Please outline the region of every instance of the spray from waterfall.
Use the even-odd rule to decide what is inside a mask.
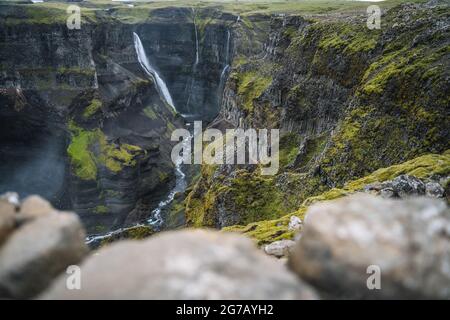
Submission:
[[[159,75],[157,71],[152,66],[148,60],[144,49],[141,41],[139,37],[136,33],[133,33],[134,39],[135,48],[138,58],[139,63],[147,74],[155,80],[158,90],[160,95],[162,95],[166,103],[168,104],[176,111],[172,98],[166,84]]]

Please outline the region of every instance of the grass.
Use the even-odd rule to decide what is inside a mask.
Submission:
[[[133,1],[134,7],[128,7],[127,3],[114,2],[107,0],[88,0],[74,4],[81,7],[82,23],[95,23],[105,19],[133,24],[147,22],[154,19],[152,11],[163,8],[172,7],[178,8],[183,7],[188,8],[193,7],[200,10],[213,8],[235,15],[240,15],[243,19],[247,16],[262,14],[321,14],[353,12],[364,13],[370,2],[338,0],[294,0],[288,1],[284,0],[264,1],[237,1],[231,0],[227,1],[213,0],[193,1],[189,0],[183,1]],[[24,4],[17,1],[4,1],[0,2],[0,21],[4,21],[8,24],[18,24],[23,22],[41,24],[65,24],[68,16],[66,10],[70,3],[55,1],[33,4]],[[425,2],[425,0],[388,0],[376,4],[386,9],[404,2]],[[10,12],[6,7],[15,7],[15,13]],[[105,9],[114,9],[109,11]]]
[[[294,236],[294,232],[288,229],[288,224],[291,217],[296,216],[303,220],[309,206],[317,202],[334,200],[358,191],[362,189],[369,184],[391,180],[400,175],[407,174],[423,179],[435,176],[448,176],[450,173],[450,150],[440,154],[428,154],[411,160],[406,162],[377,170],[366,177],[349,182],[342,188],[335,188],[325,192],[317,196],[310,197],[304,201],[300,208],[295,211],[276,219],[269,219],[262,221],[254,222],[247,225],[237,225],[224,228],[221,231],[228,232],[236,232],[244,234],[254,240],[258,245],[262,245],[283,239],[292,239]]]

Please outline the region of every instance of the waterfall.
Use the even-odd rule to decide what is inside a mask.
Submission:
[[[224,68],[221,74],[220,79],[221,84],[223,80],[226,74],[226,73],[228,70],[230,66],[227,64]]]
[[[219,87],[219,92],[223,93],[221,92],[223,91],[225,84],[225,80],[227,73],[228,69],[230,68],[229,61],[230,46],[231,34],[229,28],[227,31],[227,32],[226,52],[225,53],[225,62],[226,64],[223,69],[220,76]],[[222,94],[220,94],[219,96],[218,94],[219,104],[220,104],[222,96]]]
[[[195,31],[196,49],[196,58],[194,66],[196,66],[199,62],[199,46],[198,31],[195,18],[195,12],[194,8],[192,8],[193,14],[193,22]]]
[[[133,33],[134,39],[135,48],[138,58],[139,63],[147,74],[155,80],[158,90],[160,95],[162,95],[166,103],[168,104],[176,111],[172,98],[166,84],[159,75],[157,71],[152,66],[149,62],[147,57],[143,46],[141,41],[139,37],[136,33]]]
[[[225,61],[228,65],[229,61],[229,57],[230,45],[230,39],[231,37],[230,30],[227,30],[227,37],[226,52]]]
[[[185,85],[189,86],[189,92],[186,104],[186,110],[190,110],[189,106],[190,104],[193,87],[194,83],[193,78],[195,74],[196,69],[199,62],[199,45],[198,30],[195,18],[195,9],[191,7],[192,13],[192,18],[194,26],[195,38],[195,50],[196,50],[195,54],[196,56],[195,61],[192,68],[192,77],[189,82],[190,83]]]

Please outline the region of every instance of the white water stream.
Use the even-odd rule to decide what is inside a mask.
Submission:
[[[172,98],[166,84],[155,69],[150,63],[147,57],[143,46],[141,41],[139,37],[136,33],[133,33],[135,47],[139,62],[142,67],[147,74],[155,80],[159,92],[163,97],[166,103],[168,104],[176,111]]]

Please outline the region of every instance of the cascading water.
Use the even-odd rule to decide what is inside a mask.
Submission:
[[[230,47],[230,43],[231,35],[230,30],[227,30],[227,35],[226,52],[225,61],[228,65],[229,63],[229,59]]]
[[[176,180],[175,187],[171,191],[165,200],[161,201],[158,205],[158,207],[153,210],[150,217],[146,222],[157,229],[159,229],[164,221],[161,215],[162,210],[166,207],[173,201],[176,194],[180,192],[184,192],[186,190],[187,184],[184,173],[181,168],[183,157],[179,157],[175,164],[175,170]],[[182,141],[184,145],[190,141],[188,138]]]
[[[192,70],[192,75],[194,75],[198,64],[199,62],[199,44],[198,31],[195,18],[195,9],[191,7],[192,11],[192,18],[194,27],[195,41],[195,45],[196,55]],[[186,109],[189,110],[189,108],[191,97],[193,86],[194,83],[193,78],[191,78],[189,88],[189,92],[186,104]]]
[[[193,21],[195,33],[196,47],[196,58],[194,66],[198,65],[199,61],[199,46],[198,31],[195,18],[195,11],[192,7],[193,15]]]
[[[166,84],[159,75],[157,71],[152,66],[149,62],[147,57],[143,46],[141,41],[139,37],[136,33],[133,33],[134,39],[135,48],[138,58],[139,63],[147,74],[155,80],[160,95],[162,95],[166,103],[169,104],[176,112],[176,109],[169,91]]]
[[[177,193],[185,191],[187,185],[185,173],[182,171],[181,156],[180,160],[175,163],[175,174],[176,180],[174,188],[169,193],[164,200],[160,201],[158,205],[151,213],[145,224],[138,224],[128,228],[122,228],[100,235],[92,235],[86,238],[86,244],[92,244],[99,243],[103,240],[119,234],[137,226],[150,225],[156,230],[160,230],[164,221],[162,215],[163,210],[169,206],[173,201]],[[139,62],[144,71],[153,79],[156,84],[159,93],[170,106],[176,111],[173,101],[167,86],[155,69],[149,62],[139,36],[135,33],[133,33],[135,47]],[[230,68],[229,61],[231,34],[229,30],[227,30],[227,39],[225,57],[225,65],[221,73],[219,87],[222,91],[227,73]],[[199,43],[197,26],[194,17],[194,22],[196,45],[196,58],[193,67],[193,73],[199,61]],[[187,118],[194,115],[186,114],[182,117]],[[195,18],[195,12],[193,9],[194,16]],[[183,142],[187,143],[188,139]]]
[[[224,88],[226,76],[228,71],[230,67],[229,63],[230,43],[231,35],[230,30],[227,30],[227,40],[226,44],[225,61],[226,64],[223,69],[220,76],[219,87],[220,92],[222,92]],[[220,105],[221,96],[222,95],[218,95],[219,103]]]
[[[178,192],[182,192],[186,189],[187,185],[186,179],[181,167],[181,160],[175,164],[175,171],[176,181],[175,186],[169,193],[166,198],[159,203],[156,209],[152,210],[150,217],[147,221],[147,224],[153,227],[158,231],[163,223],[163,219],[161,215],[162,210],[171,203]],[[135,47],[139,63],[145,71],[155,82],[157,86],[159,94],[163,96],[164,100],[168,104],[176,111],[172,98],[166,84],[149,62],[139,36],[135,33],[133,33]],[[99,243],[103,240],[126,231],[131,228],[139,226],[143,226],[143,224],[138,224],[128,228],[122,228],[100,235],[91,235],[86,238],[86,244],[90,244]]]

